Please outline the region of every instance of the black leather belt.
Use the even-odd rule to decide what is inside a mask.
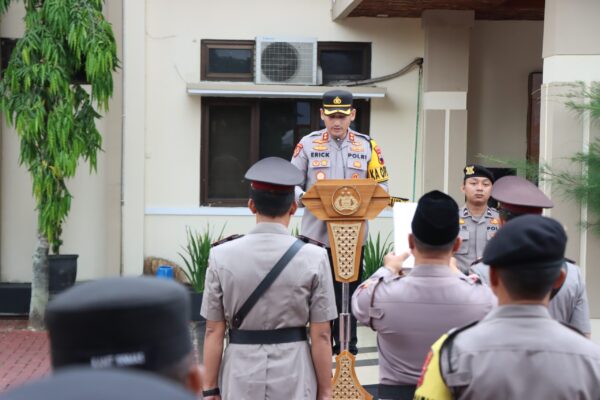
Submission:
[[[416,389],[416,385],[394,385],[378,384],[378,397],[382,399],[401,400],[412,400],[414,396]]]
[[[289,328],[285,328],[272,330],[247,330],[229,329],[229,342],[235,344],[274,344],[287,343],[307,340],[306,327],[293,327]]]

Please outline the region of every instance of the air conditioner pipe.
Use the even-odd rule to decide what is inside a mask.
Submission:
[[[355,86],[367,85],[384,81],[398,77],[405,74],[411,70],[416,67],[421,67],[423,63],[423,57],[419,57],[414,59],[411,63],[406,66],[398,71],[394,73],[375,78],[365,80],[355,81],[339,81],[329,82],[327,86],[346,86],[350,87]]]

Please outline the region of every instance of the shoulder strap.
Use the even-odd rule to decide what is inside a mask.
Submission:
[[[459,328],[454,329],[448,333],[448,336],[442,345],[440,349],[440,360],[445,350],[446,354],[446,358],[449,372],[454,372],[453,367],[451,361],[453,347],[453,343],[455,338],[459,333],[472,327],[476,325],[480,321],[475,321]],[[441,362],[440,367],[441,369]],[[443,379],[443,373],[442,376]]]
[[[248,298],[237,313],[233,316],[232,325],[236,330],[241,324],[248,313],[264,293],[272,284],[287,265],[305,243],[300,240],[296,240],[284,254],[255,289]]]

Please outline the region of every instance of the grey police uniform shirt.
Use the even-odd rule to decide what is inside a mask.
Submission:
[[[393,274],[383,266],[357,288],[352,298],[352,310],[356,319],[367,325],[372,321],[373,328],[377,331],[377,340],[379,356],[379,383],[391,385],[416,385],[425,359],[432,344],[445,332],[454,327],[461,326],[484,317],[496,305],[496,298],[487,286],[471,282],[465,276],[453,273],[447,265],[423,265],[414,267],[406,277],[400,277]],[[377,286],[373,307],[369,304],[379,276],[384,280]]]
[[[371,159],[372,151],[369,136],[349,130],[344,139],[338,141],[329,135],[326,130],[313,132],[303,137],[295,149],[291,163],[303,172],[306,177],[304,184],[296,187],[296,200],[298,201],[301,195],[319,180],[324,179],[364,179],[369,177],[367,167]],[[330,247],[326,224],[324,221],[318,220],[309,210],[305,209],[301,224],[301,234],[305,236],[318,241]],[[387,182],[381,182],[380,186],[387,190]],[[366,231],[364,238],[365,242],[368,236]]]
[[[225,320],[229,326],[233,316],[285,252],[296,240],[283,225],[275,223],[259,223],[250,233],[241,238],[216,246],[211,250],[201,311],[201,315],[208,320],[217,321]],[[229,344],[224,353],[219,381],[223,399],[316,399],[317,384],[308,341],[262,345]],[[248,330],[267,330],[291,327],[304,327],[310,322],[325,322],[337,318],[331,271],[325,249],[309,244],[305,244],[246,316],[239,329]]]
[[[459,269],[466,274],[473,262],[482,257],[487,241],[491,239],[496,233],[500,226],[500,222],[498,212],[493,208],[488,207],[483,215],[478,218],[473,217],[465,205],[459,212],[459,216],[460,228],[459,235],[462,240],[462,243],[459,249],[454,255],[457,261]]]
[[[551,316],[558,321],[570,325],[582,332],[587,334],[591,333],[591,326],[587,294],[585,284],[579,266],[569,262],[565,262],[567,275],[566,279],[559,291],[551,300],[548,307]],[[481,262],[471,266],[471,271],[479,276],[483,283],[489,286],[489,266]]]
[[[504,305],[496,308],[476,325],[456,334],[451,345],[444,344],[440,356],[442,376],[448,387],[456,390],[458,399],[600,399],[600,347],[573,330],[552,319],[547,309],[540,305]]]

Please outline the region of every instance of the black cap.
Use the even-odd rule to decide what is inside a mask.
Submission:
[[[245,178],[251,182],[252,187],[256,190],[281,191],[293,191],[295,186],[301,184],[304,180],[304,176],[302,172],[288,161],[278,157],[268,157],[257,162],[245,173]]]
[[[497,268],[516,269],[538,269],[559,267],[563,264],[567,238],[566,234],[561,224],[556,220],[538,215],[525,215],[507,222],[487,244],[484,251],[483,258],[484,263]]]
[[[48,377],[29,383],[7,392],[0,396],[4,400],[44,400],[49,399],[72,400],[162,400],[166,399],[173,400],[192,400],[196,398],[192,393],[179,384],[145,372],[129,370],[97,370],[86,368],[66,369]]]
[[[492,189],[491,196],[502,204],[502,208],[506,205],[522,207],[527,207],[536,209],[551,208],[554,206],[553,202],[534,184],[524,178],[517,176],[506,176],[499,179],[494,185]],[[525,208],[522,212],[528,212]]]
[[[439,191],[435,190],[424,195],[419,199],[415,213],[411,225],[413,235],[420,241],[426,244],[436,246],[448,244],[457,238],[459,231],[459,209],[457,203],[449,196]]]
[[[476,164],[466,165],[463,170],[464,174],[464,180],[474,177],[481,177],[488,178],[493,184],[494,180],[494,174],[488,169],[480,165]]]
[[[331,115],[337,113],[341,113],[345,115],[350,115],[352,110],[353,96],[351,92],[340,90],[332,90],[324,93],[323,96],[323,111],[325,115]]]
[[[72,365],[87,365],[95,368],[112,367],[129,367],[155,371],[169,366],[179,361],[192,351],[189,329],[190,297],[184,286],[173,281],[149,277],[129,277],[125,278],[108,278],[78,285],[62,293],[49,303],[46,314],[46,323],[50,339],[52,362],[54,368]]]

